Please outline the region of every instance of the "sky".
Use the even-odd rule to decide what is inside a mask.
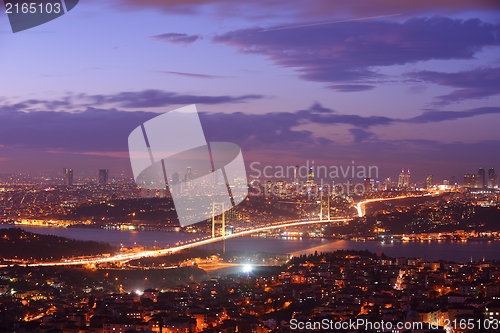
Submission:
[[[240,145],[246,163],[258,162],[262,165],[304,165],[308,162],[328,166],[378,166],[379,178],[396,178],[402,168],[410,169],[414,180],[423,181],[427,174],[432,174],[437,182],[477,171],[480,166],[500,168],[500,2],[493,0],[439,0],[403,1],[397,0],[345,1],[223,0],[82,0],[73,10],[57,19],[25,31],[13,34],[2,6],[0,18],[0,173],[61,173],[63,167],[72,167],[77,175],[108,168],[111,176],[132,175],[126,138],[134,128],[162,113],[192,104],[197,106],[207,141],[228,141]]]

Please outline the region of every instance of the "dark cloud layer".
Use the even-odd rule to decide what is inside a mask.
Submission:
[[[263,98],[265,96],[252,94],[240,96],[211,96],[195,95],[181,94],[157,90],[143,90],[145,91],[133,92],[124,92],[108,95],[78,95],[82,98],[90,101],[92,105],[101,105],[109,103],[117,104],[118,106],[128,108],[141,108],[160,107],[174,105],[199,104],[214,104],[239,103]]]
[[[169,13],[173,12],[194,15],[206,14],[205,8],[210,6],[210,13],[214,13],[219,17],[225,17],[237,15],[241,17],[286,16],[324,19],[339,16],[337,15],[352,17],[380,15],[386,15],[390,13],[401,13],[405,15],[420,15],[435,12],[444,14],[462,12],[500,10],[500,3],[496,0],[428,0],[412,1],[390,0],[355,0],[345,1],[309,0],[306,5],[300,1],[276,0],[242,0],[238,1],[224,0],[114,0],[120,7],[151,8]]]
[[[226,141],[235,142],[248,149],[279,147],[283,148],[290,144],[305,148],[313,146],[329,145],[334,142],[324,138],[318,138],[311,130],[295,130],[298,126],[309,123],[327,125],[347,125],[352,127],[353,142],[379,141],[368,129],[375,127],[401,123],[422,123],[439,122],[492,114],[500,114],[500,107],[487,107],[461,111],[449,111],[427,110],[419,116],[407,119],[400,119],[381,116],[366,116],[343,114],[315,102],[310,108],[287,113],[277,112],[262,114],[228,113],[199,113],[207,138],[212,141]],[[132,130],[144,122],[158,115],[158,113],[138,111],[124,111],[113,109],[88,108],[82,112],[62,112],[46,111],[26,112],[20,106],[29,104],[25,102],[14,106],[8,105],[0,106],[0,122],[4,125],[0,135],[0,145],[9,146],[26,146],[44,149],[64,149],[76,151],[126,151],[126,139]],[[139,100],[138,105],[143,105]]]
[[[158,35],[150,37],[153,39],[171,43],[174,44],[182,44],[187,45],[192,43],[199,39],[201,37],[198,35],[190,35],[183,33],[166,33]]]
[[[500,107],[484,107],[461,111],[449,111],[427,110],[422,114],[418,116],[406,120],[406,122],[413,123],[426,123],[447,121],[452,120],[456,120],[465,118],[469,118],[477,116],[493,114],[500,114]]]
[[[124,108],[130,108],[137,109],[161,107],[177,105],[200,104],[214,105],[232,103],[242,103],[265,98],[263,95],[251,94],[239,96],[231,96],[227,95],[215,96],[211,96],[187,94],[182,94],[159,90],[150,89],[141,91],[129,92],[122,92],[114,94],[100,95],[76,94],[69,94],[60,100],[50,100],[34,99],[13,103],[8,103],[8,101],[0,102],[0,112],[4,113],[9,111],[14,112],[20,111],[24,112],[29,111],[44,111],[48,110],[53,111],[61,110],[65,111],[79,109],[79,108],[96,107],[112,104]]]
[[[330,85],[329,88],[336,91],[343,92],[357,92],[370,90],[376,87],[372,85],[356,84],[341,84],[339,85]]]
[[[449,94],[436,97],[436,104],[441,105],[464,101],[470,99],[476,99],[483,98],[500,94],[500,67],[483,67],[472,70],[453,73],[447,73],[432,71],[423,71],[407,73],[406,76],[444,86],[452,87],[457,89]]]
[[[484,108],[462,111],[444,111],[428,110],[421,115],[410,119],[396,119],[378,116],[368,117],[342,114],[316,103],[307,109],[288,113],[248,114],[240,113],[199,113],[207,141],[224,141],[233,142],[241,146],[248,161],[257,160],[276,160],[281,163],[302,163],[309,159],[323,160],[327,163],[351,163],[351,159],[363,163],[376,164],[380,167],[399,169],[403,166],[425,169],[430,165],[458,163],[466,151],[472,162],[485,156],[491,156],[490,152],[498,148],[500,142],[494,141],[478,144],[444,144],[436,141],[416,140],[380,141],[371,130],[375,126],[381,126],[400,123],[421,123],[438,122],[490,114],[500,114],[500,108]],[[125,168],[129,167],[127,156],[127,138],[132,130],[146,121],[155,117],[157,113],[149,112],[91,108],[76,113],[45,111],[27,112],[8,106],[0,106],[0,122],[3,126],[0,132],[0,153],[5,164],[12,155],[18,158],[23,151],[36,152],[38,160],[25,163],[47,163],[56,156],[58,162],[66,160],[77,160],[83,163],[101,158],[109,161],[119,159]],[[295,130],[296,126],[307,124],[341,124],[351,126],[352,144],[337,144],[330,139],[319,137],[311,130]],[[400,161],[406,164],[394,166]],[[461,160],[461,165],[468,165]]]
[[[384,77],[376,71],[376,67],[400,65],[436,59],[444,60],[457,59],[472,59],[475,54],[487,46],[500,46],[500,25],[483,22],[478,19],[462,20],[440,17],[413,18],[401,23],[377,20],[355,21],[307,27],[296,29],[289,29],[266,31],[261,28],[241,29],[216,36],[213,41],[236,47],[240,52],[265,56],[277,65],[295,69],[304,80],[341,84],[338,89],[346,91],[367,90],[368,86],[354,87],[353,83]],[[330,86],[335,89],[336,85]]]
[[[47,150],[56,149],[61,149],[71,152],[94,151],[127,151],[127,145],[126,138],[133,129],[145,121],[153,117],[153,113],[119,111],[115,109],[103,109],[89,108],[83,112],[73,113],[48,111],[30,112],[6,112],[0,107],[0,123],[4,124],[0,133],[0,144],[13,147],[43,149]]]

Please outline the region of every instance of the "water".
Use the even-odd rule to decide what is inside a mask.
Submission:
[[[301,239],[243,237],[226,240],[226,250],[234,250],[251,252],[290,253],[295,255],[319,252],[329,252],[341,249],[366,250],[373,252],[382,252],[389,256],[396,257],[420,257],[426,260],[438,260],[442,259],[451,261],[466,262],[472,260],[481,260],[484,256],[485,260],[500,260],[500,241],[460,242],[444,241],[422,242],[396,242],[392,243],[372,242],[356,242],[344,240],[324,239]],[[150,247],[155,246],[162,247],[168,244],[173,245],[178,241],[183,241],[205,236],[197,234],[144,231],[127,231],[81,228],[53,228],[30,226],[31,227],[22,226],[26,231],[42,234],[51,234],[81,240],[91,240],[105,242],[118,247],[121,243],[125,246],[141,245]],[[0,228],[8,228],[13,226],[5,225],[0,225]],[[220,248],[220,244],[215,244],[216,248]],[[206,248],[212,248],[212,245],[207,245]]]

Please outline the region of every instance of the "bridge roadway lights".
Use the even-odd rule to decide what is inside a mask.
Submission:
[[[162,249],[155,251],[149,251],[142,254],[140,252],[133,255],[124,256],[102,259],[104,258],[90,258],[86,260],[74,262],[61,261],[59,262],[49,262],[33,264],[27,264],[27,266],[52,266],[75,265],[82,265],[92,263],[101,263],[117,261],[121,258],[128,260],[138,259],[151,256],[154,257],[168,253],[173,253],[183,249],[209,244],[221,240],[243,236],[258,232],[286,227],[320,223],[341,222],[345,222],[351,220],[350,218],[338,218],[324,221],[320,220],[284,222],[278,223],[274,225],[251,229],[226,236],[224,232],[221,237],[215,237],[215,233],[213,230],[212,238],[202,240],[189,244],[167,249]],[[390,200],[408,198],[407,196],[401,196],[399,197],[389,198],[371,199],[358,203],[357,207],[361,208],[361,206],[369,202],[373,202]],[[8,267],[11,265],[4,265],[0,265],[0,268]],[[425,194],[421,196],[428,196],[432,194]],[[223,216],[224,225],[225,227],[224,214]],[[213,221],[215,221],[215,217],[213,215]]]

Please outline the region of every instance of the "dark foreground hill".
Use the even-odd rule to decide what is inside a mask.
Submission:
[[[95,255],[109,253],[113,253],[119,249],[106,243],[91,241],[85,241],[77,240],[51,235],[42,235],[29,232],[19,228],[0,229],[0,258],[7,258],[43,260],[43,261],[60,259],[74,256],[91,255]]]

